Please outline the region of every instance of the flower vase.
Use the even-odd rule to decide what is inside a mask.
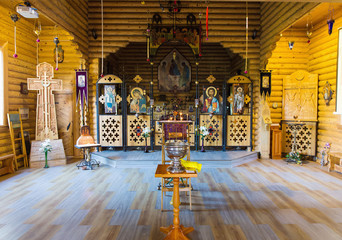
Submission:
[[[49,168],[48,163],[47,157],[48,153],[46,150],[45,155],[45,164],[44,168]]]
[[[204,138],[202,138],[202,141],[201,152],[205,152],[204,145]]]
[[[147,141],[147,137],[145,137],[145,148],[144,153],[148,153],[149,151],[148,152]]]

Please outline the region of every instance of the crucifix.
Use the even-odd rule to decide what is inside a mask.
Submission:
[[[28,90],[38,90],[37,100],[36,121],[36,140],[54,139],[58,139],[58,132],[56,114],[54,94],[51,91],[62,90],[62,80],[57,79],[53,79],[54,75],[53,66],[48,63],[44,62],[37,65],[37,78],[28,78]]]

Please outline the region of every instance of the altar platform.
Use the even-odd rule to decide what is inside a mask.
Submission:
[[[108,151],[96,152],[92,152],[92,159],[95,159],[99,161],[103,164],[107,164],[114,167],[123,168],[138,168],[155,167],[159,164],[161,164],[161,151],[157,151],[153,152],[145,153],[141,150],[141,151],[136,150],[132,151]],[[219,151],[209,150],[205,152],[195,151],[191,151],[191,161],[195,161],[201,163],[206,168],[230,168],[244,164],[258,159],[259,152],[251,151],[252,152],[242,151]]]

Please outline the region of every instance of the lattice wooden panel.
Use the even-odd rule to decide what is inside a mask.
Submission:
[[[227,127],[227,146],[250,146],[250,126],[251,128],[250,120],[250,116],[247,116],[236,115],[232,116],[228,116]]]
[[[297,147],[298,152],[305,155],[314,156],[316,155],[316,131],[317,133],[316,127],[316,123],[314,122],[306,122],[306,124],[302,126],[298,132],[296,137]],[[282,128],[283,139],[282,140],[282,148],[285,153],[287,153],[291,152],[292,146],[293,135],[287,123],[283,123]]]
[[[161,146],[162,140],[162,125],[156,123],[155,125],[156,129],[155,134],[155,145],[157,146]],[[194,124],[191,124],[190,127],[190,146],[194,146],[195,145],[194,128]]]
[[[223,139],[222,132],[223,124],[222,115],[214,115],[211,119],[209,115],[200,115],[200,126],[206,126],[208,129],[210,133],[209,135],[205,137],[205,140],[204,145],[207,146],[222,146],[222,137]],[[202,144],[201,141],[200,144]]]
[[[145,146],[145,139],[142,135],[143,128],[148,127],[150,128],[150,116],[142,115],[138,116],[140,117],[138,118],[134,115],[128,115],[127,118],[127,146]],[[148,138],[147,141],[148,146],[150,146],[150,138]]]
[[[100,134],[100,142],[101,146],[122,146],[122,116],[120,115],[115,115],[109,116],[111,115],[100,115],[99,118],[100,124],[99,122]]]

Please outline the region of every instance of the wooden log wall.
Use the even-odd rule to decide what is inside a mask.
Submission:
[[[333,114],[335,107],[336,94],[334,94],[329,106],[326,106],[322,94],[324,85],[328,81],[331,85],[333,90],[336,91],[336,75],[337,57],[338,35],[338,28],[342,27],[342,14],[340,11],[335,13],[335,22],[332,34],[328,35],[328,27],[325,19],[319,23],[314,25],[314,30],[312,37],[311,43],[309,46],[309,61],[308,72],[317,73],[319,77],[318,122],[318,144],[317,153],[320,158],[320,152],[328,141],[332,145],[331,151],[342,151],[342,131],[340,119],[340,116]]]
[[[260,60],[261,68],[264,68],[266,63],[267,59],[271,57],[272,49],[273,51],[276,46],[275,42],[279,41],[281,32],[303,16],[320,3],[304,2],[264,2],[261,5],[261,15],[260,24],[261,28],[260,47]]]
[[[116,1],[108,1],[104,1],[104,50],[105,56],[115,52],[121,48],[125,47],[131,42],[146,43],[144,32],[154,13],[159,13],[163,19],[163,24],[171,24],[172,20],[161,10],[159,1],[146,1],[143,6],[140,0]],[[229,2],[217,1],[209,3],[209,39],[205,43],[219,43],[225,48],[234,54],[238,54],[242,57],[245,57],[245,49],[246,3],[242,2]],[[88,0],[89,10],[89,60],[91,72],[90,75],[94,84],[97,80],[99,75],[99,60],[97,59],[101,57],[101,12],[100,1]],[[257,105],[259,93],[259,60],[260,56],[259,45],[260,38],[258,36],[255,40],[249,39],[249,48],[248,52],[249,64],[249,77],[253,80],[255,101],[256,101],[253,127],[254,131],[254,135],[258,135],[258,118]],[[251,36],[254,29],[260,32],[260,2],[248,3],[249,21],[249,36]],[[185,1],[184,4],[188,8],[184,8],[178,16],[182,20],[181,24],[185,24],[186,17],[188,13],[193,13],[198,19],[198,13],[202,12],[204,17],[206,5],[202,2],[198,1]],[[95,95],[95,91],[91,93],[92,111],[92,132],[96,133]],[[94,39],[92,36],[93,29],[97,34],[98,38]],[[258,138],[255,136],[255,147],[259,144]],[[205,30],[205,19],[203,18],[202,22],[203,30]],[[150,14],[146,14],[149,10]]]
[[[272,70],[271,85],[271,94],[270,98],[269,98],[272,122],[275,123],[280,123],[282,116],[283,85],[283,78],[288,75],[289,75],[298,70],[308,70],[309,55],[308,51],[309,43],[307,42],[308,38],[307,38],[305,29],[291,29],[282,33],[282,35],[276,45],[275,49],[272,52],[271,56],[268,60],[267,69]],[[292,50],[289,49],[288,41],[295,41],[294,46]],[[273,103],[278,105],[277,109],[272,107]]]
[[[279,122],[281,118],[282,86],[282,81],[283,77],[301,69],[307,70],[311,73],[317,73],[319,78],[318,111],[318,127],[317,157],[321,157],[320,153],[324,146],[327,142],[331,143],[332,147],[331,151],[342,151],[341,143],[342,131],[340,116],[334,115],[336,95],[334,95],[328,107],[323,98],[323,87],[327,81],[331,84],[332,90],[336,91],[336,68],[337,64],[338,28],[342,27],[342,13],[336,13],[334,28],[332,35],[328,34],[327,24],[325,19],[320,22],[315,24],[310,44],[307,44],[306,29],[296,29],[284,31],[280,40],[276,43],[276,47],[272,52],[270,59],[269,57],[267,68],[273,70],[272,75],[272,88],[271,101],[270,106],[274,102],[278,102],[279,109],[271,109],[271,117],[274,122]],[[288,48],[288,40],[294,39],[295,43],[292,52]]]
[[[74,37],[65,30],[60,27],[56,28],[53,26],[43,26],[40,37],[41,41],[39,45],[39,62],[47,62],[51,64],[55,67],[54,54],[55,45],[53,41],[57,35],[64,52],[64,59],[63,63],[59,63],[58,68],[59,70],[54,72],[54,78],[63,80],[63,90],[54,92],[55,96],[57,115],[57,119],[59,136],[63,141],[65,152],[67,156],[72,156],[80,154],[73,146],[74,146],[79,135],[79,116],[76,112],[75,95],[75,69],[81,68],[81,63],[84,63],[83,55],[78,51],[78,46],[74,41]],[[70,128],[67,127],[71,123]]]
[[[17,24],[17,50],[18,58],[13,58],[14,50],[14,25],[10,18],[9,11],[8,9],[0,6],[0,42],[8,42],[8,111],[18,111],[19,108],[30,108],[29,116],[30,114],[29,120],[24,120],[23,125],[24,131],[28,131],[32,140],[35,134],[36,94],[35,92],[30,92],[26,95],[20,94],[20,83],[26,83],[28,77],[36,76],[36,39],[33,32],[33,24],[30,22],[22,18]],[[12,148],[8,126],[0,126],[0,156],[3,155],[12,153]],[[20,147],[18,143],[16,147],[18,154],[20,151]],[[20,159],[19,163],[19,167],[23,166],[23,163]]]

